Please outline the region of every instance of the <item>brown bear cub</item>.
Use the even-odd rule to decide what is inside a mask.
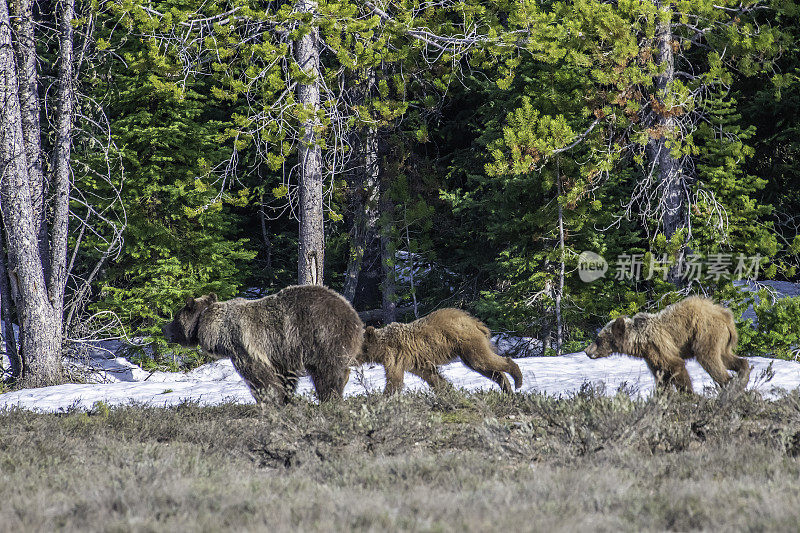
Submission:
[[[408,371],[422,378],[434,389],[451,386],[439,373],[438,366],[459,357],[466,366],[497,382],[506,394],[513,391],[504,371],[512,375],[517,389],[521,387],[523,378],[518,365],[509,358],[497,355],[490,342],[490,331],[484,324],[467,313],[458,309],[449,308],[439,310],[410,323],[392,323],[378,330],[368,325],[365,331],[364,343],[359,360],[360,363],[372,362],[381,364],[385,367],[386,381],[385,393],[390,394],[401,390],[403,386],[404,371]]]
[[[621,353],[644,359],[660,387],[673,385],[680,390],[692,392],[691,380],[685,366],[685,360],[695,357],[699,363],[720,386],[731,380],[728,370],[735,370],[743,387],[749,382],[750,367],[746,360],[733,354],[738,338],[732,314],[729,310],[705,298],[693,296],[669,306],[656,314],[638,313],[632,317],[620,317],[609,322],[599,333],[597,339],[586,348],[585,353],[593,359],[609,356],[613,353]]]
[[[363,341],[363,324],[352,306],[336,292],[321,286],[290,286],[273,295],[254,300],[240,298],[219,302],[214,293],[197,298],[189,298],[185,305],[163,329],[166,340],[187,347],[198,347],[219,358],[230,358],[259,404],[266,402],[270,388],[277,389],[287,403],[295,391],[299,377],[308,371],[320,401],[341,397],[349,376],[350,366],[355,363]]]

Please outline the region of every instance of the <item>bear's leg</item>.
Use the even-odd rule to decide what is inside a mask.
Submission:
[[[440,373],[438,368],[434,366],[430,366],[421,369],[417,368],[410,369],[410,371],[428,383],[432,389],[439,390],[452,388],[452,386]]]
[[[279,389],[284,405],[286,405],[292,402],[297,388],[298,376],[296,372],[286,371],[288,372],[278,374]]]
[[[395,365],[387,364],[385,368],[386,385],[384,390],[384,394],[389,395],[393,394],[402,390],[403,386],[404,373],[403,369]]]
[[[724,331],[724,338],[717,334],[716,328],[711,328],[698,333],[691,346],[691,350],[697,361],[718,385],[722,386],[728,383],[731,379],[724,361],[724,357],[728,338],[728,332],[726,328]]]
[[[690,377],[686,369],[684,361],[680,358],[669,359],[659,365],[649,359],[644,359],[655,379],[657,390],[663,390],[673,384],[679,391],[689,392],[693,392]]]
[[[471,369],[498,383],[503,391],[511,394],[513,390],[504,372],[508,373],[513,377],[515,386],[518,390],[522,385],[522,375],[518,366],[512,359],[498,355],[494,350],[488,338],[482,337],[472,342],[464,342],[459,347],[458,354],[465,365]]]
[[[744,388],[748,383],[751,369],[747,360],[734,354],[726,343],[721,343],[720,365],[725,369],[735,371],[737,374],[737,380]]]
[[[667,380],[667,372],[663,369],[657,366],[649,360],[645,360],[645,361],[655,380],[657,390],[662,391],[667,388],[669,384]]]
[[[494,381],[500,386],[503,391],[510,394],[513,390],[508,379],[503,372],[508,366],[505,358],[499,356],[493,353],[494,358],[486,358],[476,357],[471,352],[465,351],[461,353],[462,362],[469,368]]]
[[[719,356],[706,356],[702,358],[698,357],[698,361],[700,364],[718,385],[723,386],[727,384],[732,379],[728,372],[726,367]]]
[[[693,391],[690,377],[685,366],[685,362],[681,359],[677,357],[677,361],[672,361],[667,365],[668,378],[668,382],[674,385],[678,390],[683,392],[692,393]]]
[[[341,398],[349,376],[350,369],[347,365],[340,368],[326,368],[323,370],[313,366],[306,366],[320,402],[325,402],[337,398]]]
[[[520,389],[523,383],[523,379],[521,371],[518,365],[509,357],[503,358],[506,360],[507,366],[506,372],[507,372],[512,376],[514,380],[514,384],[516,389]]]
[[[494,381],[500,386],[503,392],[509,394],[513,393],[513,390],[508,379],[504,373],[496,371],[492,371],[483,375]]]
[[[272,401],[270,394],[271,390],[271,386],[262,380],[254,380],[246,379],[244,380],[257,404],[263,412],[266,407],[266,404]]]
[[[749,364],[746,359],[733,355],[731,357],[727,357],[725,363],[727,368],[737,372],[737,378],[743,388],[748,384],[751,369]]]
[[[645,360],[646,363],[654,378],[656,384],[656,388],[664,388],[664,371],[658,367],[653,363],[649,360]]]

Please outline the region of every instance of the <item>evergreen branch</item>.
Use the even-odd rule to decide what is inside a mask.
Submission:
[[[242,6],[237,6],[229,11],[215,15],[199,19],[193,19],[187,22],[180,22],[179,25],[185,27],[192,28],[194,24],[211,23],[216,23],[220,25],[226,25],[232,21],[239,20],[235,17],[231,16],[239,10],[240,10]],[[142,10],[163,19],[164,14],[148,6],[140,6]]]
[[[491,38],[487,35],[481,35],[461,37],[453,37],[438,35],[425,29],[406,29],[405,32],[411,36],[442,51],[447,51],[449,48],[438,43],[446,43],[451,45],[470,46],[480,43],[498,42],[497,38]],[[371,10],[385,22],[389,22],[393,20],[390,15],[369,1],[364,1],[364,5]],[[523,30],[517,30],[511,33],[527,33]]]
[[[739,14],[752,12],[753,11],[770,9],[770,6],[758,4],[753,6],[744,6],[741,4],[736,8],[731,8],[714,4],[713,7],[726,12]]]
[[[567,146],[555,150],[549,155],[556,155],[560,153],[565,152],[573,148],[582,142],[587,137],[600,121],[600,118],[596,118],[595,120],[584,133],[579,136],[574,142]]]

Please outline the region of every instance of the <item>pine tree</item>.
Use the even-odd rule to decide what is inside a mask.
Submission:
[[[127,224],[123,246],[118,256],[104,273],[94,311],[114,312],[129,332],[146,335],[158,332],[164,316],[168,316],[188,297],[215,291],[223,299],[239,294],[249,273],[248,265],[255,255],[247,240],[240,237],[241,218],[233,210],[247,200],[229,189],[220,193],[213,169],[228,160],[231,149],[220,142],[228,126],[225,104],[208,96],[212,91],[205,80],[191,80],[179,87],[175,82],[181,75],[180,70],[150,44],[136,39],[128,39],[114,51],[126,60],[124,66],[109,56],[108,62],[97,68],[102,80],[95,88],[97,96],[105,95],[109,102],[105,111],[109,121],[111,138],[124,182],[121,197]],[[88,182],[103,163],[88,151],[81,154],[88,171],[79,178]],[[107,13],[100,23],[116,24],[116,18]],[[86,247],[91,250],[95,240],[89,235]],[[100,193],[102,184],[94,182]],[[107,40],[108,46],[120,44]]]

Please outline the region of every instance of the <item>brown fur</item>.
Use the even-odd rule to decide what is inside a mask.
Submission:
[[[285,402],[289,401],[296,389],[298,379],[306,370],[311,375],[318,397],[322,401],[341,396],[348,379],[350,369],[361,349],[363,338],[363,324],[350,304],[336,292],[321,286],[290,286],[273,295],[255,300],[239,298],[219,303],[215,294],[189,299],[184,307],[176,313],[174,320],[162,329],[167,340],[188,347],[200,346],[204,351],[221,358],[230,357],[235,367],[245,380],[258,404],[264,402],[271,387],[279,390]]]
[[[513,391],[504,371],[513,376],[517,390],[522,384],[522,375],[518,366],[510,359],[496,354],[489,339],[490,331],[485,325],[467,313],[458,309],[449,308],[439,310],[408,324],[392,323],[378,330],[368,325],[365,332],[365,339],[360,358],[360,363],[371,362],[380,363],[385,367],[386,377],[385,393],[390,394],[402,389],[404,372],[409,371],[423,379],[433,388],[450,387],[437,368],[459,356],[465,365],[498,383],[506,393]]]
[[[746,360],[733,354],[738,338],[732,313],[727,309],[705,298],[693,296],[667,307],[659,313],[639,313],[631,317],[620,317],[609,322],[600,332],[596,341],[586,348],[585,353],[592,358],[606,357],[615,352],[645,359],[659,386],[675,385],[679,390],[692,391],[691,381],[685,366],[685,360],[695,357],[700,364],[718,384],[723,385],[732,379],[727,370],[735,370],[743,387],[749,380],[750,367]]]

